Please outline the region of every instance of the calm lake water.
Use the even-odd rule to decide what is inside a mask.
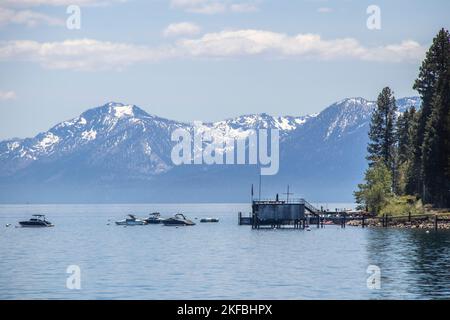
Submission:
[[[237,226],[237,211],[250,212],[249,204],[223,204],[141,205],[0,205],[0,299],[280,299],[433,299],[450,298],[450,232],[439,231],[379,229],[327,226],[323,229],[312,227],[310,232],[303,230],[253,230],[248,226]],[[143,216],[158,210],[164,217],[180,211],[192,219],[204,217],[218,217],[221,222],[179,228],[154,225],[128,227],[116,226],[113,221],[122,219],[127,212]],[[38,229],[16,228],[17,222],[28,218],[34,213],[45,213],[55,227]],[[67,270],[68,265],[78,265],[81,270],[81,290],[66,289]],[[381,271],[381,289],[368,289],[366,282],[370,275],[366,272],[369,265],[377,265]]]

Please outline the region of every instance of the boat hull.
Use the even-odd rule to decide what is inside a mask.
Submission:
[[[21,227],[34,228],[40,228],[49,227],[53,227],[54,225],[48,222],[37,222],[21,221],[19,223]]]
[[[146,219],[145,222],[146,220],[147,224],[161,224],[162,222],[162,220],[160,219]]]
[[[215,218],[203,218],[199,221],[202,223],[215,223],[219,222],[219,219]]]
[[[143,225],[148,224],[144,221],[115,221],[116,225],[123,225],[130,226]]]
[[[186,221],[172,220],[168,219],[168,220],[163,221],[164,226],[192,226],[196,224],[190,221]]]

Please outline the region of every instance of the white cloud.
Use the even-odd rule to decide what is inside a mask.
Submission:
[[[171,7],[184,10],[188,12],[202,14],[209,14],[209,15],[228,12],[234,12],[238,13],[249,12],[253,12],[259,10],[255,2],[250,2],[236,3],[228,0],[171,0]]]
[[[94,70],[115,69],[120,70],[130,65],[143,62],[152,62],[171,57],[173,48],[165,48],[153,49],[148,47],[129,44],[101,41],[90,39],[77,39],[75,40],[67,40],[60,42],[41,42],[25,40],[9,41],[0,43],[0,60],[7,61],[16,60],[21,61],[34,62],[38,63],[47,68],[56,69],[67,69],[87,71]]]
[[[170,45],[162,47],[152,47],[87,39],[67,40],[60,42],[40,42],[23,40],[0,42],[0,61],[28,61],[38,63],[47,68],[83,70],[110,69],[122,69],[132,64],[156,62],[165,59],[188,58],[230,58],[251,56],[251,57],[295,59],[327,61],[336,60],[342,60],[373,61],[397,63],[402,62],[416,62],[423,58],[426,49],[417,42],[410,40],[399,43],[373,47],[366,47],[353,38],[323,39],[318,34],[300,34],[292,36],[270,31],[245,29],[247,30],[227,30],[216,33],[208,33],[198,38],[186,39],[180,39]]]
[[[259,9],[257,5],[253,3],[236,3],[230,5],[230,10],[234,12],[254,12],[259,10],[257,9]]]
[[[200,6],[196,7],[187,8],[187,11],[190,12],[194,13],[211,15],[214,14],[226,12],[227,8],[223,3],[212,2],[214,3],[206,3]]]
[[[189,22],[181,22],[179,23],[174,23],[167,26],[163,32],[164,36],[169,37],[173,36],[190,35],[194,35],[199,33],[201,28],[197,25],[193,23]]]
[[[15,99],[16,97],[16,93],[13,91],[0,91],[0,100],[2,101]]]
[[[171,5],[174,7],[180,7],[180,8],[184,7],[188,7],[197,6],[204,3],[208,1],[209,0],[171,0]]]
[[[62,6],[77,5],[81,6],[86,5],[105,5],[110,4],[116,2],[120,3],[121,2],[125,2],[128,0],[75,0],[77,1],[71,0],[2,0],[1,6],[16,7],[24,7],[47,6]]]
[[[322,13],[329,13],[333,12],[333,9],[329,7],[321,7],[317,9],[317,12]]]
[[[44,24],[52,26],[60,26],[65,24],[63,20],[56,18],[37,12],[29,10],[16,10],[4,8],[0,7],[0,27],[9,24],[22,24],[31,27],[41,24]]]
[[[365,47],[354,38],[345,38],[325,40],[316,34],[299,34],[294,36],[268,31],[246,29],[248,30],[228,30],[216,33],[208,33],[197,39],[187,39],[179,41],[178,45],[188,52],[191,56],[223,57],[257,55],[267,55],[277,57],[294,57],[306,59],[326,60],[347,59],[370,61],[403,62],[419,61],[426,49],[415,41],[405,41],[399,44],[376,47]]]
[[[129,0],[77,0],[74,4],[74,0],[0,0],[0,26],[11,24],[18,24],[25,25],[29,27],[33,27],[42,24],[53,26],[64,26],[66,22],[62,19],[54,17],[35,11],[35,8],[41,6],[67,6],[75,4],[82,6],[100,6],[115,3],[121,3]]]

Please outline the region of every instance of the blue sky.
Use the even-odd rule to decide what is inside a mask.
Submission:
[[[390,85],[398,97],[417,94],[411,89],[423,55],[440,28],[450,28],[450,1],[425,1],[303,0],[289,1],[249,0],[127,0],[1,0],[0,8],[0,139],[32,136],[61,121],[74,117],[89,108],[113,101],[139,105],[148,112],[172,119],[188,121],[213,121],[243,114],[265,112],[275,115],[303,115],[318,112],[330,104],[345,97],[360,96],[374,100],[383,86]],[[73,30],[66,28],[67,6],[79,3],[81,10],[81,29]],[[381,9],[381,30],[371,30],[366,27],[367,7],[374,4]]]

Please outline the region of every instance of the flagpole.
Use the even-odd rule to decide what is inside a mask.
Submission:
[[[259,202],[261,199],[261,172],[259,175]]]

